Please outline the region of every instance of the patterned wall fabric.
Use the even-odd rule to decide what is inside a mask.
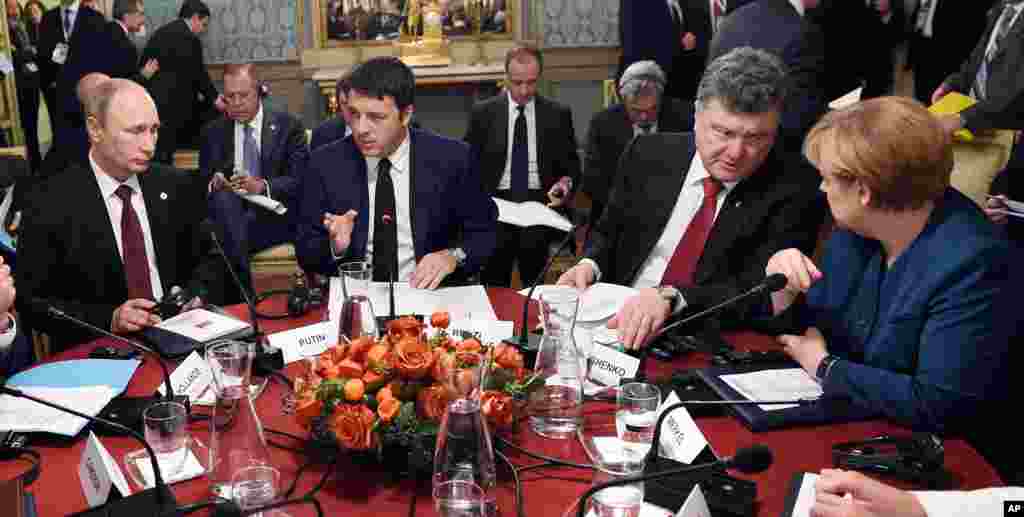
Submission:
[[[541,24],[545,47],[610,47],[619,45],[618,21],[620,0],[543,0],[544,5]],[[659,1],[657,0],[627,0],[631,1]]]
[[[205,0],[212,13],[209,29],[203,37],[205,61],[209,64],[248,61],[284,61],[298,59],[298,49],[302,43],[297,41],[296,18],[297,0]],[[147,33],[151,33],[164,24],[175,19],[180,8],[181,0],[146,0]]]

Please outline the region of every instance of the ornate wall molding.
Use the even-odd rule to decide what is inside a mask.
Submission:
[[[619,45],[618,21],[620,0],[542,0],[543,7],[539,9],[541,30],[543,35],[543,43],[545,47],[613,47]],[[631,1],[652,1],[650,0],[627,0]]]

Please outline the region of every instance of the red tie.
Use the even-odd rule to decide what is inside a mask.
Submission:
[[[689,286],[693,285],[693,278],[697,264],[702,254],[708,236],[714,223],[717,204],[717,196],[722,188],[722,184],[717,180],[709,176],[703,180],[704,197],[701,205],[688,226],[682,238],[677,246],[662,278],[661,285],[676,285]]]
[[[120,185],[115,192],[122,202],[121,234],[123,253],[123,262],[129,299],[153,299],[149,265],[142,230],[137,214],[131,203],[131,197],[134,193],[132,187],[125,185]]]
[[[716,19],[722,15],[723,13],[722,6],[719,2],[718,0],[713,0],[713,10],[714,16]]]

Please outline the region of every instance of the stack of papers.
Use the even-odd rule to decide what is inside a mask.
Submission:
[[[517,203],[498,198],[492,198],[497,206],[499,222],[513,225],[518,227],[545,226],[567,232],[573,229],[572,222],[545,205],[535,201]]]
[[[637,290],[631,287],[607,283],[597,283],[580,292],[580,303],[577,316],[577,322],[598,322],[614,316],[623,305],[627,299],[636,294]],[[533,294],[533,299],[538,299],[547,291],[554,289],[564,289],[564,286],[542,285],[536,288]],[[525,296],[529,293],[529,289],[524,289],[519,293]]]
[[[450,313],[452,320],[498,320],[485,290],[481,285],[444,288],[433,290],[415,289],[406,282],[395,282],[395,313],[401,315],[429,315],[438,311],[446,311]],[[391,310],[388,282],[371,282],[369,292],[369,297],[376,316],[387,316]],[[341,279],[333,276],[330,281],[330,296],[329,309],[332,322],[338,322],[343,298]]]
[[[0,430],[8,430],[18,432],[44,432],[68,436],[75,436],[86,426],[87,420],[49,407],[27,399],[15,397],[3,394],[0,398]],[[73,388],[29,387],[20,389],[26,394],[67,407],[91,416],[96,415],[119,393],[109,386],[100,385]]]
[[[766,370],[740,374],[722,375],[721,380],[747,399],[755,401],[762,400],[778,401],[804,399],[815,399],[824,395],[820,385],[801,368],[787,368]],[[796,404],[761,404],[760,409],[767,411],[779,410],[796,407]]]
[[[170,332],[185,336],[201,343],[205,343],[237,332],[250,327],[249,323],[232,317],[223,315],[204,309],[193,309],[161,322],[157,327]]]
[[[1007,207],[1005,210],[1000,210],[998,209],[994,211],[1010,216],[1015,217],[1024,218],[1024,202],[1016,201],[1008,199],[1004,201]]]

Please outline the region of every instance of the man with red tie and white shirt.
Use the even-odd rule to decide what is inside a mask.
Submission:
[[[151,163],[160,122],[155,105],[143,87],[127,79],[111,79],[99,84],[84,106],[91,147],[87,165],[77,165],[41,184],[29,197],[19,248],[19,264],[15,273],[18,289],[17,305],[29,328],[49,334],[55,352],[92,338],[88,332],[48,315],[45,306],[53,306],[68,314],[116,333],[131,333],[161,321],[153,312],[156,304],[175,285],[207,300],[219,301],[223,264],[212,254],[200,226],[206,213],[205,192],[185,173]]]
[[[557,281],[583,289],[598,281],[627,285],[640,289],[607,324],[618,331],[627,348],[637,348],[648,341],[671,315],[703,309],[737,295],[763,279],[766,261],[778,250],[793,246],[811,252],[825,209],[817,191],[818,175],[797,156],[785,156],[774,144],[786,95],[787,76],[780,60],[767,52],[740,47],[711,62],[700,84],[696,101],[695,133],[663,133],[636,137],[624,152],[607,208],[594,229],[585,257]],[[738,306],[726,317],[729,325],[749,314],[753,304]]]

